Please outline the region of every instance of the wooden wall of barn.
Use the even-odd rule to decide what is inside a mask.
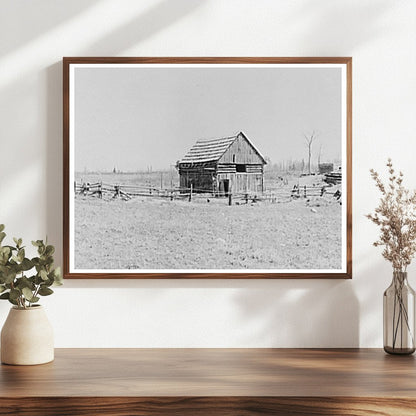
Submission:
[[[221,163],[251,164],[262,164],[264,163],[262,159],[249,143],[245,137],[240,134],[234,142],[230,146],[218,162]]]
[[[261,194],[263,191],[263,174],[233,173],[222,173],[217,175],[217,183],[218,189],[221,189],[220,182],[223,180],[229,180],[230,187],[228,191],[234,194],[238,193]]]
[[[191,184],[195,192],[202,191],[211,192],[215,189],[214,173],[214,169],[209,167],[196,166],[196,167],[179,168],[180,182],[180,188],[190,188]]]
[[[217,166],[216,172],[220,174],[223,173],[234,173],[238,172],[237,168],[237,164],[226,163],[222,163]],[[244,174],[245,173],[253,173],[262,174],[263,172],[263,165],[257,164],[249,164],[245,165],[243,164],[239,164],[245,168]]]
[[[221,181],[229,180],[228,191],[232,193],[254,193],[259,194],[263,192],[263,177],[262,173],[239,173],[233,172],[213,174],[212,172],[195,171],[182,171],[180,175],[180,187],[189,189],[192,183],[192,185],[194,192],[215,192],[222,191],[224,188],[220,185]]]

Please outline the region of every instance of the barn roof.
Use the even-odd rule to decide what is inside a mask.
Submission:
[[[238,134],[228,137],[204,140],[198,140],[188,152],[180,161],[180,163],[198,163],[207,162],[218,161],[236,139],[241,135],[243,136],[258,154],[260,156],[264,163],[266,163],[265,159],[261,154],[251,142],[245,135],[244,133],[240,132]]]

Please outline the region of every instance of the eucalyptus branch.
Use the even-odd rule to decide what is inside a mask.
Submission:
[[[40,299],[40,296],[47,296],[53,293],[51,286],[62,284],[62,280],[60,268],[54,266],[54,260],[53,255],[55,250],[54,246],[48,244],[42,240],[32,241],[32,245],[37,248],[37,256],[32,258],[26,257],[22,239],[14,238],[15,246],[1,245],[6,235],[4,232],[5,226],[0,223],[0,299],[8,300],[19,309],[24,309],[29,308]]]

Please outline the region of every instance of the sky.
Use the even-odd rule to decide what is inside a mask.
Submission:
[[[281,67],[202,67],[132,67],[127,65],[107,68],[96,65],[92,67],[75,67],[74,84],[74,128],[74,171],[109,171],[115,168],[122,171],[131,171],[169,169],[182,158],[197,140],[228,136],[243,131],[261,153],[273,163],[289,160],[307,160],[308,151],[304,136],[315,132],[317,136],[312,148],[312,160],[315,164],[320,150],[322,162],[341,158],[342,114],[341,68]]]

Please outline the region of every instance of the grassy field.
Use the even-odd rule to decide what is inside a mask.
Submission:
[[[202,203],[148,198],[135,198],[127,202],[118,199],[102,200],[89,196],[77,195],[75,199],[75,267],[97,269],[298,269],[329,268],[341,268],[341,206],[330,198],[307,202],[303,199],[281,204],[262,203],[227,206],[223,200]]]

